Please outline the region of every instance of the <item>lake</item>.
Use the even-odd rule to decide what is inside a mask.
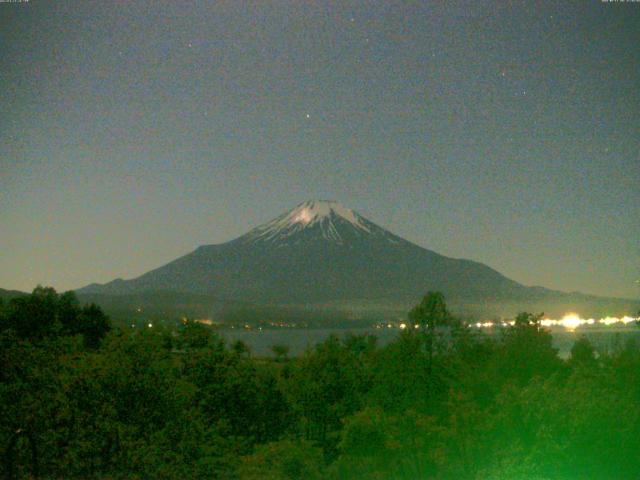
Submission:
[[[293,356],[301,354],[307,348],[325,340],[329,335],[334,334],[341,338],[346,335],[351,334],[361,335],[366,334],[375,335],[378,339],[378,345],[384,345],[395,339],[401,330],[394,328],[386,328],[378,329],[372,328],[340,329],[273,329],[253,330],[235,329],[219,330],[220,335],[230,343],[240,339],[249,346],[254,356],[272,356],[271,347],[275,345],[285,345],[290,348],[289,355]],[[640,341],[640,328],[634,325],[625,326],[607,326],[581,327],[573,331],[569,331],[562,327],[552,327],[553,343],[562,358],[568,358],[574,341],[584,334],[600,352],[613,351],[622,346],[630,337]],[[482,334],[491,335],[499,335],[500,328],[484,329]]]

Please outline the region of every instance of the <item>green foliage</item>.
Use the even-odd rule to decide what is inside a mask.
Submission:
[[[423,298],[420,303],[413,308],[409,313],[409,318],[411,323],[425,329],[432,330],[439,326],[443,326],[448,325],[452,319],[452,315],[448,312],[443,294],[439,292],[428,292]]]
[[[270,348],[275,357],[276,361],[281,362],[288,360],[289,348],[287,345],[274,345]]]
[[[241,340],[237,340],[231,345],[231,349],[236,355],[241,356],[250,356],[251,351],[249,346],[244,342]]]
[[[4,328],[13,329],[20,338],[31,338],[38,339],[53,334],[59,329],[59,325],[56,325],[56,312],[58,300],[58,296],[53,288],[44,288],[38,285],[30,296],[14,298],[8,304]]]
[[[444,461],[443,453],[440,447],[442,429],[438,426],[435,418],[413,410],[409,410],[396,414],[389,414],[379,408],[366,408],[346,420],[339,446],[340,456],[331,468],[332,475],[336,478],[429,478],[436,473],[437,466]]]
[[[338,433],[342,425],[341,419],[355,412],[361,405],[363,397],[369,386],[368,377],[358,356],[334,336],[330,336],[325,342],[318,344],[314,350],[308,351],[300,358],[292,368],[288,384],[288,395],[298,417],[300,426],[307,440],[316,441],[329,453],[333,453],[338,440]]]
[[[110,324],[108,318],[96,304],[90,304],[82,308],[79,314],[76,318],[76,325],[71,329],[71,333],[79,333],[83,335],[87,347],[96,348],[101,340],[107,333],[110,329]]]
[[[595,349],[589,340],[585,336],[581,336],[574,344],[571,350],[571,361],[575,364],[584,366],[588,368],[592,368],[596,366],[596,362]]]
[[[521,312],[516,316],[515,321],[515,326],[521,328],[530,326],[534,326],[538,329],[540,325],[540,322],[544,315],[543,313],[538,314],[534,314],[527,312]]]
[[[181,364],[183,378],[198,388],[198,407],[205,420],[215,425],[218,431],[227,436],[239,439],[240,444],[250,447],[254,443],[276,439],[289,425],[289,406],[282,391],[278,387],[277,379],[271,369],[235,352],[229,352],[215,344],[209,348],[201,349],[183,357]]]
[[[306,441],[284,439],[276,442],[271,442],[259,446],[253,454],[242,458],[241,464],[238,471],[238,475],[241,480],[296,480],[301,479],[312,480],[324,478],[321,474],[323,464],[322,451]]]
[[[562,364],[557,355],[557,350],[552,345],[552,337],[549,331],[540,327],[540,320],[543,314],[533,315],[525,312],[518,315],[514,327],[503,330],[503,339],[493,363],[494,374],[499,383],[514,382],[521,386],[524,385],[536,376],[546,377],[562,369]]]
[[[229,347],[207,327],[187,320],[175,332],[155,328],[108,331],[108,320],[96,305],[80,306],[72,292],[58,295],[51,289],[38,287],[31,296],[14,299],[0,309],[0,478],[143,479],[149,478],[334,479],[639,479],[640,461],[636,453],[640,434],[640,346],[632,339],[615,351],[598,355],[586,338],[577,338],[569,361],[559,359],[548,331],[540,327],[540,316],[524,313],[499,336],[491,337],[452,325],[442,296],[430,293],[412,313],[423,329],[409,329],[388,345],[380,348],[372,336],[330,337],[298,357],[288,358],[286,348],[275,348],[276,359],[252,357],[242,343]]]
[[[83,335],[86,345],[92,348],[96,348],[101,340],[111,328],[109,319],[96,304],[91,304],[81,307],[74,292],[71,291],[58,295],[53,288],[37,286],[31,295],[11,299],[8,305],[0,318],[0,330],[12,330],[21,339],[37,340],[47,337],[61,335]]]
[[[212,334],[211,330],[199,323],[189,320],[184,320],[178,334],[177,339],[175,342],[177,348],[190,350],[191,349],[199,349],[211,346],[217,346],[222,349],[222,344],[219,338]]]
[[[411,332],[401,334],[397,340],[375,354],[372,367],[372,385],[368,397],[368,404],[379,406],[388,411],[399,411],[419,405],[424,406],[430,394],[432,377],[427,371],[428,358],[422,337]]]

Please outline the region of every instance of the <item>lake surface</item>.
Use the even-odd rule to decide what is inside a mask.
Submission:
[[[277,329],[251,330],[237,329],[219,331],[220,335],[230,343],[240,339],[249,346],[254,356],[272,356],[271,347],[275,345],[285,345],[289,347],[289,355],[294,356],[303,353],[305,349],[323,341],[333,333],[341,338],[349,334],[363,335],[368,334],[376,336],[378,340],[378,345],[384,345],[394,340],[401,331],[397,329],[379,329],[373,328],[341,329]],[[623,346],[630,338],[640,342],[640,328],[634,325],[626,326],[610,326],[579,328],[574,331],[568,331],[561,327],[551,329],[554,347],[559,350],[559,355],[563,358],[568,358],[574,342],[583,335],[601,352],[614,351]],[[500,328],[482,330],[484,335],[500,335]]]

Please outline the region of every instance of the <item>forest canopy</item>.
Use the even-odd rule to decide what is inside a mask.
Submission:
[[[244,344],[229,345],[207,326],[187,321],[177,330],[113,328],[98,305],[80,305],[72,293],[57,294],[54,289],[37,287],[30,296],[12,299],[0,306],[0,473],[7,478],[87,478],[390,479],[637,479],[640,471],[637,449],[640,432],[640,349],[633,339],[614,351],[599,351],[585,338],[577,337],[569,359],[560,359],[548,330],[540,327],[538,315],[524,313],[497,337],[469,329],[452,318],[441,295],[431,292],[409,313],[409,321],[429,328],[407,328],[389,345],[379,346],[372,335],[330,337],[294,358],[282,344],[273,347],[274,358],[254,358]]]

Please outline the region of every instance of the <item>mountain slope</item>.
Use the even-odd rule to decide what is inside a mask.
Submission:
[[[0,288],[0,299],[3,301],[7,302],[14,298],[21,297],[29,295],[28,293],[16,290],[8,290]]]
[[[314,303],[357,300],[414,299],[430,289],[442,290],[448,297],[485,300],[514,299],[544,295],[545,289],[531,289],[514,282],[487,266],[473,261],[449,258],[411,243],[378,226],[351,210],[335,202],[309,201],[234,240],[223,244],[202,246],[175,261],[128,281],[119,279],[104,285],[93,284],[82,289],[79,293],[128,294],[145,291],[168,290],[214,295],[219,298],[268,303]]]

